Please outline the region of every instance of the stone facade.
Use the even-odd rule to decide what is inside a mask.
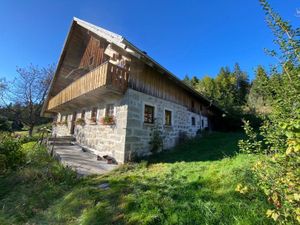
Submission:
[[[128,88],[127,94],[128,104],[128,114],[126,130],[126,144],[125,146],[126,158],[130,158],[130,155],[138,156],[149,155],[150,153],[150,143],[151,138],[150,136],[154,128],[161,131],[163,139],[163,148],[168,149],[175,146],[178,142],[180,133],[183,133],[190,137],[196,136],[198,130],[201,130],[208,126],[208,121],[206,117],[189,111],[184,106],[139,92]],[[144,123],[144,108],[146,104],[154,107],[154,112],[155,124],[148,124]],[[171,111],[171,125],[169,126],[164,125],[165,110]]]
[[[119,162],[124,162],[125,160],[124,156],[125,152],[125,139],[127,119],[127,106],[125,103],[126,98],[121,98],[117,99],[107,99],[107,101],[90,107],[91,108],[83,108],[78,111],[75,118],[81,118],[81,113],[84,109],[85,113],[84,117],[85,123],[84,125],[75,125],[74,133],[77,143],[84,147],[88,148],[96,154],[101,156],[105,155],[109,155],[115,158]],[[59,125],[53,128],[53,132],[59,136],[67,136],[71,134],[72,119],[73,113],[59,113],[56,121],[64,121],[67,116],[67,125]],[[114,104],[114,116],[115,124],[111,125],[105,125],[101,122],[101,118],[105,117],[105,112],[107,104]],[[91,120],[92,107],[93,108],[97,107],[96,119],[96,123]]]
[[[119,162],[124,162],[135,156],[150,155],[150,135],[154,126],[158,127],[162,131],[164,139],[163,148],[166,149],[173,147],[178,141],[178,137],[182,131],[188,136],[195,136],[198,130],[203,129],[208,126],[207,118],[201,115],[188,111],[186,107],[130,89],[128,89],[123,97],[111,99],[108,99],[104,102],[87,108],[81,109],[77,113],[76,118],[81,118],[81,111],[85,109],[85,125],[76,125],[74,131],[77,142],[81,145],[89,148],[97,154],[102,156],[109,155],[113,157]],[[59,136],[66,136],[70,135],[73,113],[62,112],[58,114],[57,121],[68,121],[63,125],[58,125],[54,127],[53,132]],[[107,104],[114,104],[114,111],[115,125],[104,125],[99,121],[105,114]],[[145,105],[150,105],[154,107],[154,111],[155,125],[149,124],[144,123],[144,109]],[[164,125],[165,110],[171,111],[171,126]],[[90,121],[92,110],[91,109],[97,107],[97,120],[96,123]]]

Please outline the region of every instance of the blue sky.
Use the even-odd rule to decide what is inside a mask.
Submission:
[[[264,53],[263,48],[273,48],[273,37],[265,22],[264,15],[257,0],[213,0],[207,1],[199,0],[171,1],[157,0],[153,1],[131,0],[126,1],[116,0],[105,1],[77,0],[70,1],[54,0],[50,1],[36,0],[0,0],[0,19],[1,23],[0,38],[0,76],[10,79],[16,75],[16,66],[24,67],[31,63],[43,66],[57,62],[73,16],[95,24],[122,35],[141,49],[145,51],[157,61],[182,79],[186,74],[201,77],[205,75],[216,76],[221,66],[232,66],[238,61],[240,65],[252,78],[254,69],[259,63],[267,67],[275,61]],[[299,28],[300,18],[296,16],[296,8],[300,9],[300,2],[296,0],[270,0],[271,5],[287,20]]]

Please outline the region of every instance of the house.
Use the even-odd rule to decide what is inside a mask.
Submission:
[[[98,155],[108,155],[122,163],[127,161],[134,156],[146,155],[150,153],[150,147],[151,133],[153,129],[160,129],[164,135],[163,147],[167,149],[174,146],[178,141],[179,136],[183,133],[189,136],[194,136],[203,129],[216,129],[222,118],[223,111],[202,95],[187,85],[158,63],[123,37],[119,35],[79,19],[74,18],[60,57],[55,75],[51,83],[48,95],[43,106],[42,116],[50,116],[54,118],[53,133],[59,136],[74,136],[78,144],[88,147]]]

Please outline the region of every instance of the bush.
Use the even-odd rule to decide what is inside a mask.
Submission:
[[[163,134],[162,132],[156,124],[152,129],[151,134],[151,139],[149,143],[151,147],[150,150],[153,154],[154,154],[160,151],[163,147]]]
[[[0,139],[0,150],[2,169],[7,169],[9,168],[14,169],[19,165],[23,164],[25,160],[25,156],[23,152],[22,151],[21,141],[19,139],[15,138],[8,134],[1,134]]]
[[[273,209],[267,210],[267,216],[272,218],[276,221],[280,221],[280,223],[287,224],[291,222],[294,224],[300,223],[300,119],[294,119],[289,122],[285,122],[280,124],[281,127],[286,136],[286,143],[287,147],[285,153],[276,153],[271,156],[273,157],[266,161],[260,161],[255,165],[254,170],[259,186],[268,197],[268,201],[273,205]]]
[[[240,151],[240,152],[248,154],[255,153],[263,153],[262,142],[263,141],[259,140],[258,134],[254,132],[253,128],[250,125],[249,121],[245,121],[244,119],[244,130],[247,137],[247,138],[243,140],[239,140],[238,144]]]
[[[4,117],[0,115],[0,131],[11,131],[11,126],[9,122],[8,123],[8,118]]]
[[[34,141],[38,141],[38,137],[34,136],[23,136],[19,138],[20,143],[23,144]]]

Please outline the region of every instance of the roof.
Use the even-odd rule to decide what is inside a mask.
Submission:
[[[185,83],[172,73],[164,67],[157,62],[147,54],[141,50],[122,36],[118,34],[105,29],[75,17],[74,16],[71,27],[64,45],[63,50],[61,54],[55,75],[51,82],[48,95],[44,103],[41,114],[43,115],[49,100],[49,94],[52,88],[55,79],[57,75],[58,71],[63,59],[62,55],[64,51],[67,42],[70,36],[71,31],[73,26],[77,24],[78,25],[97,35],[102,38],[106,39],[107,41],[116,45],[121,48],[126,50],[130,54],[147,62],[148,65],[154,65],[162,71],[162,72],[179,85],[197,97],[208,103],[210,107],[223,113],[226,112],[219,107],[210,100],[194,89]]]

